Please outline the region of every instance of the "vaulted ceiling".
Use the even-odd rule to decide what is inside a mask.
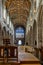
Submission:
[[[6,0],[5,4],[9,14],[10,14],[10,17],[14,25],[16,24],[19,25],[17,24],[22,25],[26,26],[28,15],[29,17],[29,13],[31,5],[31,4],[29,0]]]

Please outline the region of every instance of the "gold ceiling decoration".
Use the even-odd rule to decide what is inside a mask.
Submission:
[[[11,19],[15,26],[16,23],[20,24],[19,23],[21,24],[21,21],[23,23],[24,22],[26,26],[27,17],[28,18],[31,5],[30,1],[28,0],[6,0],[5,5],[10,15]]]

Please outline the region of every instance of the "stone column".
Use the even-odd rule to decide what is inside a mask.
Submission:
[[[2,0],[0,0],[0,20],[2,20]]]
[[[38,22],[38,48],[41,48],[42,44],[42,7],[40,7],[39,11],[40,10],[39,12],[39,16],[38,19],[39,17]]]
[[[41,15],[42,19],[42,48],[43,46],[43,4],[42,6],[42,11],[41,9],[42,13],[42,17]]]
[[[30,30],[30,45],[33,46],[33,30],[31,25]]]
[[[34,20],[33,27],[33,46],[36,47],[37,47],[37,29],[36,24],[37,26],[36,21],[37,20]]]

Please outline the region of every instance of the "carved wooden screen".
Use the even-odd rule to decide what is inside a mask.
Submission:
[[[7,52],[7,58],[14,58],[15,60],[18,61],[18,48],[16,46],[0,46],[0,58],[4,58],[4,56],[6,55],[5,51]],[[7,50],[5,50],[6,48]],[[8,51],[7,51],[8,50]]]

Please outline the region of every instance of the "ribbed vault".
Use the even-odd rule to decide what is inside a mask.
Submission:
[[[29,0],[7,0],[5,3],[7,9],[10,15],[10,17],[14,25],[16,24],[20,24],[26,26],[26,23],[28,22],[26,22],[29,15],[29,11],[30,11],[31,4]]]

